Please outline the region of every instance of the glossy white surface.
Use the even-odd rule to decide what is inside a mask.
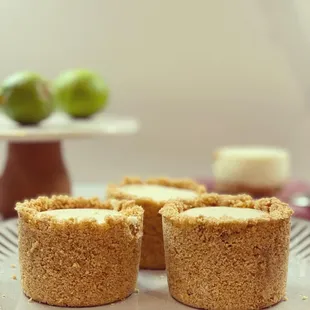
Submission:
[[[36,126],[20,126],[2,114],[0,114],[0,140],[21,141],[34,141],[57,140],[72,138],[84,138],[95,137],[105,135],[124,135],[133,134],[137,132],[139,128],[139,123],[135,118],[125,117],[121,117],[103,112],[96,114],[91,118],[83,120],[84,119],[73,119],[64,113],[56,112]]]
[[[36,215],[40,218],[43,215],[48,215],[59,221],[65,221],[71,219],[73,219],[79,222],[80,221],[88,219],[92,219],[96,220],[97,223],[101,223],[105,222],[106,217],[109,216],[119,216],[120,214],[119,212],[114,210],[100,209],[88,209],[84,208],[86,209],[65,209],[51,210],[40,212]]]
[[[134,195],[138,197],[146,197],[151,198],[156,201],[160,201],[172,199],[191,199],[197,197],[197,193],[191,190],[172,187],[162,186],[158,185],[144,184],[139,185],[133,184],[135,185],[126,185],[121,187],[122,191],[128,194]]]
[[[262,217],[267,213],[264,212],[259,210],[247,208],[235,208],[223,206],[219,206],[215,207],[205,207],[188,209],[180,214],[189,216],[193,217],[197,217],[200,216],[217,218],[218,219],[224,217],[230,217],[226,219],[229,220],[229,218],[238,219],[244,219],[244,220],[257,218]]]

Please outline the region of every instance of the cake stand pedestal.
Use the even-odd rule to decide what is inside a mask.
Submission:
[[[94,118],[85,120],[78,120],[72,119],[65,115],[60,113],[56,113],[53,116],[38,126],[30,127],[20,127],[3,116],[0,116],[0,139],[8,141],[7,150],[7,157],[3,173],[0,180],[0,214],[5,218],[15,217],[16,215],[14,208],[16,203],[25,199],[34,198],[40,195],[67,194],[71,194],[71,184],[69,174],[62,153],[62,140],[73,138],[82,138],[99,137],[103,135],[113,135],[133,134],[138,131],[139,125],[135,119],[131,118],[124,118],[103,114],[98,114]]]

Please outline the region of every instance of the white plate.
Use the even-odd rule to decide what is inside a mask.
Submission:
[[[31,301],[26,298],[21,291],[19,279],[19,272],[17,252],[17,244],[16,219],[0,223],[0,310],[42,310],[65,309],[63,308],[48,306]],[[310,310],[310,223],[301,220],[293,219],[292,223],[291,246],[291,257],[290,261],[287,291],[288,300],[277,305],[271,308],[277,310]],[[137,287],[138,286],[139,292],[134,294],[124,301],[110,305],[93,308],[82,308],[87,310],[96,309],[101,310],[105,309],[118,310],[172,310],[193,309],[179,303],[172,299],[168,292],[166,275],[165,272],[147,271],[140,271]],[[308,296],[309,300],[304,300],[302,296]],[[15,275],[17,276],[17,280],[11,279]],[[16,265],[16,268],[12,268],[11,264]]]
[[[137,132],[139,128],[139,123],[136,119],[128,117],[122,117],[108,114],[104,112],[96,114],[92,117],[88,119],[73,119],[64,113],[56,112],[36,126],[21,126],[11,120],[4,115],[0,113],[0,140],[25,141],[35,141],[58,140],[73,138],[81,138],[94,137],[104,135],[115,135],[132,134]]]

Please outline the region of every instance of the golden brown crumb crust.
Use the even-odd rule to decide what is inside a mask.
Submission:
[[[136,204],[142,206],[144,210],[144,222],[143,235],[141,259],[140,264],[140,268],[149,269],[165,269],[164,250],[162,232],[162,220],[159,211],[167,201],[155,201],[148,197],[139,197],[122,192],[121,186],[133,184],[152,184],[185,189],[193,190],[199,195],[206,193],[206,187],[197,183],[190,179],[172,179],[163,177],[161,178],[152,178],[144,181],[137,177],[127,177],[118,185],[109,185],[107,189],[107,197],[120,200],[135,200]],[[184,202],[190,203],[190,200]]]
[[[247,195],[232,196],[228,195],[206,194],[191,204],[175,201],[168,202],[160,212],[163,217],[163,225],[168,281],[170,293],[174,298],[183,303],[194,307],[212,310],[238,310],[261,309],[275,304],[281,301],[285,295],[289,251],[290,229],[290,219],[292,212],[288,205],[275,198],[267,198],[256,200]],[[246,220],[238,220],[226,217],[221,219],[180,215],[184,211],[191,208],[205,206],[225,206],[243,208],[253,208],[266,212],[265,217]]]
[[[58,306],[80,307],[102,305],[124,299],[135,291],[139,265],[143,224],[143,209],[131,201],[121,202],[114,205],[110,202],[101,202],[97,199],[74,198],[66,196],[54,196],[50,198],[43,197],[18,203],[16,207],[19,217],[19,254],[22,286],[26,295],[36,301]],[[112,215],[107,217],[104,223],[97,223],[94,219],[59,221],[49,215],[36,216],[41,211],[71,208],[82,208],[113,209],[119,211],[121,215],[116,217]]]

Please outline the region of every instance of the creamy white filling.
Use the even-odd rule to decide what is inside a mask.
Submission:
[[[95,219],[97,223],[103,223],[105,220],[107,216],[120,216],[120,213],[118,211],[105,209],[90,209],[87,208],[83,209],[63,209],[51,210],[40,212],[39,211],[38,216],[47,215],[51,216],[55,219],[61,221],[65,221],[71,219],[77,220],[79,222],[83,220],[91,219]]]
[[[228,147],[218,150],[216,153],[212,169],[215,178],[217,182],[230,183],[236,183],[258,187],[281,186],[288,180],[290,171],[290,161],[288,152],[282,149],[253,147]]]
[[[224,206],[218,206],[214,207],[207,207],[195,208],[189,209],[181,213],[181,215],[185,215],[193,217],[197,217],[202,216],[207,217],[211,217],[219,219],[223,217],[229,217],[235,219],[242,219],[246,220],[251,219],[263,217],[266,213],[260,210],[253,209],[249,208],[236,208]]]
[[[158,185],[148,184],[131,184],[129,185],[125,185],[121,187],[122,192],[139,197],[150,198],[156,201],[162,201],[172,199],[192,199],[198,197],[197,193],[191,190],[187,189],[178,188]]]
[[[286,150],[277,148],[269,147],[259,147],[251,146],[239,147],[235,146],[237,147],[225,147],[218,150],[222,155],[239,157],[250,158],[257,160],[264,160],[274,158],[281,158],[286,157],[288,156],[288,152]]]

